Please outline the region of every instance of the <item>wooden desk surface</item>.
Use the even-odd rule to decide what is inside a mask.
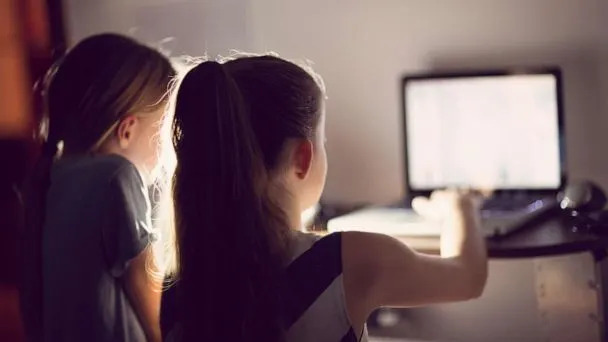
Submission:
[[[488,239],[487,243],[488,247],[489,255],[496,258],[507,258],[530,257],[560,255],[576,253],[588,251],[593,252],[603,252],[608,246],[608,235],[598,235],[583,231],[580,227],[576,227],[569,218],[564,216],[551,219],[532,227],[526,228],[509,236],[493,239]]]
[[[519,258],[563,255],[588,251],[597,252],[608,248],[608,236],[598,236],[590,233],[576,232],[566,218],[555,218],[537,226],[527,228],[504,237],[492,238],[487,239],[488,255],[493,258]],[[439,252],[439,237],[414,237],[394,236],[417,251],[436,254]]]
[[[520,258],[563,255],[588,251],[593,252],[604,252],[608,247],[608,228],[605,235],[597,235],[582,231],[573,225],[571,219],[564,217],[557,217],[526,228],[503,237],[487,239],[488,255],[493,258]],[[394,236],[417,251],[434,254],[438,254],[440,245],[438,237],[422,237]]]

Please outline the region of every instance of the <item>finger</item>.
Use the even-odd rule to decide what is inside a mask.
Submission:
[[[439,190],[433,191],[432,195],[431,193],[430,199],[432,202],[441,201],[448,199],[453,196],[457,194],[456,193],[455,189],[447,189],[445,190]]]
[[[462,196],[473,197],[478,197],[486,199],[493,195],[493,194],[495,190],[493,187],[462,187],[455,189],[455,191],[458,195]]]
[[[434,210],[434,206],[432,202],[432,201],[427,198],[423,197],[417,197],[413,199],[411,204],[414,211],[423,217],[430,218],[434,217],[435,215],[436,210]]]
[[[494,187],[484,187],[486,188],[481,188],[477,189],[477,191],[483,198],[487,198],[491,197],[494,193],[495,189]]]

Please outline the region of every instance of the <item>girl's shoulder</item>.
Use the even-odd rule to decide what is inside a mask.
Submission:
[[[321,234],[310,232],[294,231],[291,235],[289,243],[289,255],[288,262],[290,263],[297,259],[306,252],[319,252],[314,250],[330,249],[340,254],[341,240],[341,233]]]
[[[314,233],[298,231],[292,231],[290,235],[288,246],[289,246],[288,251],[289,258],[288,259],[288,263],[290,263],[297,258],[306,251],[311,248],[314,243],[319,240],[322,236]]]
[[[92,183],[108,184],[117,182],[121,184],[132,184],[138,187],[143,186],[143,179],[136,166],[127,159],[121,156],[113,154],[103,155],[77,157],[70,157],[58,160],[53,166],[52,174],[52,178],[56,180],[67,179],[74,181],[80,179],[88,183]]]

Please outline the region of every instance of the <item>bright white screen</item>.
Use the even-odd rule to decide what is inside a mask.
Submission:
[[[536,75],[518,75],[416,80],[408,82],[404,91],[406,96],[408,168],[411,189],[429,189],[450,186],[469,186],[492,187],[496,189],[524,189],[557,188],[560,184],[560,157],[556,79],[550,74]]]

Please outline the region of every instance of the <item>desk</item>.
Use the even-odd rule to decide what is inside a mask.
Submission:
[[[585,340],[607,341],[605,319],[608,315],[605,301],[608,297],[608,263],[606,257],[606,248],[608,248],[608,237],[581,232],[568,217],[560,216],[502,238],[487,240],[489,256],[493,258],[511,258],[534,257],[536,266],[537,300],[542,319],[549,330],[549,338],[553,341],[563,340],[566,329],[577,329],[571,323],[575,319],[568,319],[567,315],[551,313],[555,309],[568,313],[576,312],[580,315],[578,321],[591,320],[597,328],[595,332],[589,330]],[[547,258],[545,257],[589,253],[588,259],[574,257],[564,258]]]
[[[544,222],[539,225],[522,230],[505,237],[487,239],[488,255],[492,258],[523,258],[553,256],[572,254],[583,252],[603,253],[608,246],[608,237],[599,237],[595,235],[575,231],[567,218],[556,218]],[[435,237],[416,237],[394,236],[416,250],[422,252],[436,254],[439,250],[439,239]]]
[[[537,306],[547,341],[607,341],[605,317],[608,317],[607,307],[603,300],[608,297],[608,262],[606,256],[608,245],[608,237],[573,231],[572,221],[565,217],[557,217],[504,237],[487,240],[488,253],[491,258],[534,258],[537,301]],[[416,237],[394,236],[417,251],[436,254],[439,250],[439,239],[435,237]]]
[[[608,237],[602,237],[591,234],[574,231],[570,220],[563,217],[546,221],[536,226],[514,233],[510,236],[487,240],[488,254],[490,258],[534,258],[536,278],[537,304],[547,341],[562,341],[573,340],[569,336],[576,333],[578,341],[607,341],[607,328],[608,306],[605,301],[608,297],[608,262],[606,258],[606,248],[608,248]],[[418,250],[434,253],[438,251],[439,242],[437,238],[417,238],[399,237],[400,240]],[[595,326],[595,329],[586,329],[587,325]],[[572,256],[559,258],[553,257],[571,255]],[[586,258],[582,253],[589,253]]]

